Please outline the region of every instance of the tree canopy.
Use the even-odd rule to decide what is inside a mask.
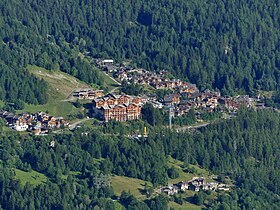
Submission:
[[[250,92],[255,89],[276,90],[280,82],[279,30],[280,6],[277,0],[265,2],[259,0],[255,1],[249,1],[219,0],[214,2],[194,1],[165,0],[149,1],[137,0],[132,3],[128,0],[118,2],[114,1],[91,1],[85,0],[79,1],[71,0],[27,1],[19,0],[9,1],[5,0],[0,2],[0,36],[4,42],[0,44],[1,50],[6,49],[0,58],[10,56],[9,62],[24,64],[30,63],[49,69],[59,69],[77,77],[89,83],[100,83],[100,77],[97,71],[91,67],[87,61],[83,59],[83,55],[89,55],[95,57],[113,58],[118,62],[127,59],[131,59],[140,66],[151,70],[166,69],[178,77],[183,78],[197,84],[201,88],[219,88],[225,94]]]

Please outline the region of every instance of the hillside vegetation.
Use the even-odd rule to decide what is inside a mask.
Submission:
[[[95,84],[91,84],[95,87],[92,87],[88,84],[68,74],[58,70],[48,70],[44,68],[33,65],[28,65],[26,68],[31,75],[41,80],[46,83],[46,93],[48,97],[47,103],[38,105],[39,104],[25,104],[24,109],[16,112],[23,112],[23,111],[32,113],[40,111],[47,111],[51,114],[56,116],[60,116],[67,117],[70,115],[74,116],[80,112],[84,111],[83,107],[77,109],[73,104],[77,99],[72,96],[72,93],[76,90],[81,88],[85,88],[102,89],[111,90],[118,86],[109,76],[103,73],[99,74],[104,82],[101,87]],[[0,105],[1,108],[1,102]]]
[[[48,83],[51,89],[50,91],[54,92],[56,92],[51,94],[56,95],[58,95],[56,96],[62,95],[63,99],[70,97],[73,92],[74,91],[80,88],[89,88],[90,86],[83,82],[67,74],[57,70],[56,71],[52,70],[52,71],[39,67],[35,66],[30,66],[30,64],[27,68],[29,72],[33,74],[37,77],[41,79],[42,79]]]
[[[28,181],[29,184],[37,186],[37,185],[42,184],[47,182],[47,177],[43,174],[39,173],[35,171],[26,172],[18,169],[15,169],[15,178],[20,180],[20,181],[23,187]]]
[[[177,76],[187,79],[196,84],[201,88],[219,88],[225,94],[230,94],[255,91],[253,89],[274,90],[279,87],[280,69],[279,31],[280,9],[279,1],[275,0],[267,1],[249,1],[219,0],[214,2],[198,0],[199,1],[163,0],[150,1],[138,0],[132,2],[128,0],[118,2],[114,1],[92,1],[84,0],[80,1],[70,0],[29,1],[17,0],[9,1],[5,0],[0,3],[1,8],[0,15],[0,37],[4,41],[0,46],[3,52],[0,57],[7,63],[12,62],[5,58],[13,56],[12,60],[19,65],[34,64],[49,69],[59,69],[72,75],[88,83],[101,83],[100,76],[98,72],[90,66],[84,55],[96,57],[111,57],[118,61],[125,59],[131,59],[140,66],[153,70],[165,68]]]
[[[196,132],[186,133],[179,133],[157,127],[151,128],[148,139],[137,141],[127,138],[124,134],[118,135],[109,135],[103,127],[87,128],[81,128],[73,132],[34,137],[12,133],[8,136],[0,133],[0,185],[0,204],[3,209],[19,209],[27,203],[32,203],[36,208],[49,208],[54,205],[56,209],[70,209],[82,205],[81,209],[89,209],[97,206],[107,209],[115,209],[114,194],[120,196],[119,202],[128,209],[132,208],[139,209],[167,209],[169,200],[166,196],[161,195],[142,201],[132,195],[140,196],[139,191],[133,187],[142,189],[143,182],[152,183],[154,188],[171,183],[176,179],[169,180],[175,170],[180,173],[178,181],[188,179],[189,174],[183,174],[186,166],[194,167],[194,176],[207,176],[208,172],[219,175],[221,180],[229,176],[234,185],[231,191],[227,193],[209,193],[201,192],[194,194],[188,194],[186,198],[178,196],[183,202],[182,208],[190,202],[214,209],[279,209],[279,187],[274,183],[279,183],[279,154],[280,118],[278,113],[270,110],[263,110],[255,111],[241,109],[236,118],[198,129]],[[46,184],[40,184],[36,187],[29,185],[22,186],[18,183],[26,180],[26,176],[19,177],[21,171],[14,172],[14,168],[24,171],[33,170],[45,175],[51,181]],[[113,188],[109,187],[96,188],[95,179],[101,174],[112,174]],[[49,146],[51,140],[55,140],[55,148]],[[130,189],[131,193],[121,193],[121,191]],[[115,132],[120,132],[121,127],[115,127]],[[171,201],[170,206],[179,207]],[[40,182],[42,177],[36,180]],[[32,181],[32,174],[29,180]],[[30,172],[21,172],[25,174]]]
[[[27,112],[32,113],[43,111],[55,116],[61,116],[66,118],[70,115],[76,115],[80,111],[84,111],[80,108],[77,108],[70,102],[74,100],[71,98],[72,92],[78,88],[86,88],[90,86],[83,82],[82,82],[74,77],[62,72],[55,70],[50,71],[40,67],[28,65],[27,69],[30,74],[36,78],[40,79],[42,81],[46,84],[45,91],[46,96],[47,94],[48,100],[45,104],[30,104],[26,103],[23,110],[18,110],[17,113]]]

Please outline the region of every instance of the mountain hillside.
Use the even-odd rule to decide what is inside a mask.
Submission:
[[[16,52],[20,65],[33,64],[49,69],[58,69],[71,74],[88,83],[100,82],[100,75],[84,60],[78,56],[79,52],[96,57],[111,57],[119,61],[127,58],[132,59],[140,66],[153,70],[165,68],[174,74],[197,84],[201,88],[218,88],[225,94],[250,92],[256,89],[271,90],[279,89],[280,67],[279,31],[280,9],[279,0],[266,1],[237,1],[230,0],[204,1],[200,0],[196,1],[162,0],[151,1],[137,0],[112,1],[68,0],[31,1],[15,0],[11,1],[3,0],[0,4],[1,9],[0,18],[0,38],[4,41],[1,45],[1,50],[6,49],[8,55]]]

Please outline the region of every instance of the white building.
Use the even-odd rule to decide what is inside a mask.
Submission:
[[[115,62],[114,61],[113,59],[104,59],[103,61],[102,59],[102,64],[105,65],[111,65]]]
[[[16,124],[13,126],[13,130],[14,129],[17,131],[26,131],[28,129],[28,125],[25,123],[18,123],[20,124]]]

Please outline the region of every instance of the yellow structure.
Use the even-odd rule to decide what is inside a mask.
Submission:
[[[144,129],[144,133],[143,136],[146,137],[147,137],[147,129],[145,125]]]

